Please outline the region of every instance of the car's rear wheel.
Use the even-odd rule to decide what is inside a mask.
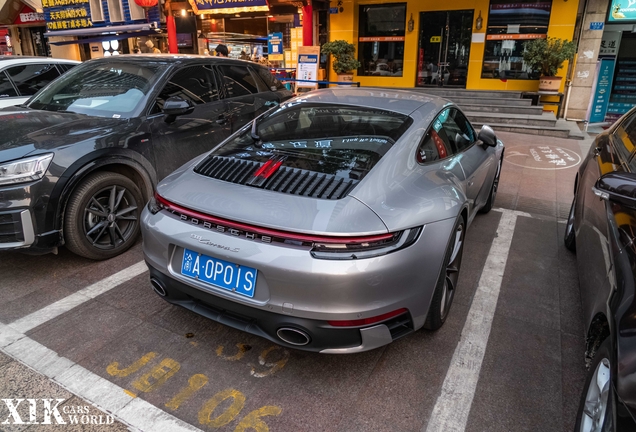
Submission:
[[[448,245],[443,264],[433,296],[424,327],[431,330],[437,330],[443,325],[449,313],[455,294],[461,266],[463,251],[465,232],[465,222],[461,216],[456,223],[453,232],[451,240]]]
[[[73,252],[81,256],[96,260],[108,259],[125,251],[133,245],[140,231],[139,219],[143,205],[142,195],[136,184],[128,178],[120,174],[109,172],[100,172],[90,175],[80,184],[69,199],[65,215],[65,236],[66,246]]]
[[[575,428],[575,432],[599,432],[603,430],[604,422],[609,420],[612,411],[607,408],[610,407],[611,389],[610,341],[608,337],[601,345],[597,351],[588,375],[582,395],[577,416],[577,422]]]
[[[485,205],[480,210],[481,213],[487,213],[493,208],[497,193],[502,164],[501,158],[498,162],[497,169],[490,191],[489,197]]]
[[[564,243],[567,249],[573,252],[577,251],[576,250],[576,246],[574,226],[574,217],[576,202],[576,196],[575,196],[572,203],[567,222],[565,232],[564,239]]]

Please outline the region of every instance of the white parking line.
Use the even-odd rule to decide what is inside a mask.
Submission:
[[[9,324],[9,326],[21,333],[25,333],[30,330],[104,293],[129,280],[149,270],[143,260],[77,292]]]
[[[425,432],[463,432],[466,426],[486,349],[514,231],[517,217],[530,215],[503,209],[496,209],[502,212],[496,235],[493,241],[471,306],[459,341],[452,358],[440,395],[437,400]]]
[[[66,389],[113,416],[119,421],[137,430],[147,432],[191,432],[201,430],[171,415],[149,403],[140,399],[132,397],[125,393],[124,389],[95,374],[66,358],[60,356],[53,351],[12,328],[0,323],[0,351],[19,361],[37,372],[46,376]]]

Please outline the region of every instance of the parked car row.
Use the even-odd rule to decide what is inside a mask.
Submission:
[[[581,300],[586,336],[586,358],[589,372],[579,407],[576,432],[607,431],[636,431],[636,246],[634,242],[636,235],[636,109],[624,116],[611,128],[597,137],[576,176],[574,198],[566,226],[565,246],[576,252],[579,276]]]

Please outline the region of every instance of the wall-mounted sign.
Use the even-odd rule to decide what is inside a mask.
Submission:
[[[440,43],[441,41],[441,36],[431,36],[430,41],[430,43]]]
[[[196,14],[232,14],[249,12],[270,11],[266,0],[188,0]]]
[[[590,22],[590,30],[603,30],[604,26],[604,22]]]
[[[607,57],[611,56],[613,57],[617,56],[619,48],[622,35],[622,32],[618,31],[605,31],[603,34],[599,51],[599,57]]]
[[[338,8],[336,7],[333,7],[329,8],[329,13],[332,14],[337,14],[338,12]]]
[[[536,39],[545,38],[548,36],[545,34],[490,34],[485,38],[488,40],[523,40]]]
[[[595,85],[593,89],[593,97],[589,109],[589,123],[598,123],[604,121],[609,102],[615,66],[615,58],[606,58],[604,59],[600,59],[597,68],[597,72]]]
[[[378,36],[376,37],[359,37],[359,42],[401,42],[405,41],[405,37],[403,36]]]
[[[625,22],[632,22],[636,23],[636,0],[612,0],[609,8],[607,21],[608,23]]]
[[[29,7],[25,5],[20,12],[16,18],[13,23],[14,25],[27,24],[32,24],[37,23],[44,22],[44,14],[35,12],[34,10]]]
[[[268,36],[268,59],[271,61],[282,61],[284,56],[283,51],[283,34],[279,32],[275,33],[270,33]]]
[[[44,11],[44,16],[47,23],[47,29],[51,31],[62,30],[89,28],[93,26],[91,19],[90,11],[89,0],[42,0]]]

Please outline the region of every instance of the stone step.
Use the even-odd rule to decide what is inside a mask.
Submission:
[[[451,98],[445,98],[459,105],[467,104],[474,105],[480,105],[484,106],[493,105],[518,106],[525,106],[527,107],[532,106],[532,99],[513,99],[503,98],[465,97],[453,97]]]
[[[470,104],[459,104],[459,106],[463,111],[470,112],[498,113],[513,114],[542,115],[544,109],[540,106],[521,106],[499,105],[486,105],[474,104],[468,103]]]
[[[480,112],[476,112],[464,111],[464,113],[472,123],[487,124],[497,124],[533,126],[548,127],[554,127],[557,120],[552,112],[539,115],[516,114],[508,113]]]
[[[493,123],[488,123],[488,126],[492,127],[496,134],[498,131],[505,132],[509,132],[541,136],[546,136],[562,138],[579,138],[570,136],[570,130],[566,128],[556,127],[547,127],[527,125],[499,124]],[[474,127],[479,128],[484,125],[477,122],[472,122]]]
[[[455,97],[466,98],[486,98],[509,99],[521,99],[521,91],[499,91],[477,90],[454,89],[450,88],[418,87],[420,88],[411,88],[410,90],[431,94],[450,99]]]

